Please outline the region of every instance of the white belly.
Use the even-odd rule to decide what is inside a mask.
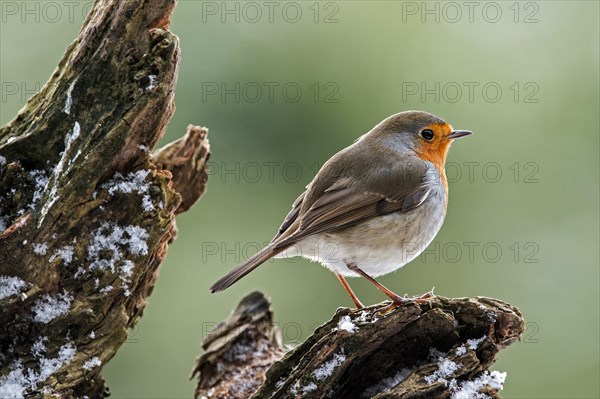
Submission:
[[[356,273],[348,269],[347,264],[351,263],[357,266],[372,277],[376,277],[390,273],[400,268],[421,254],[431,242],[441,227],[445,216],[445,201],[442,193],[437,193],[432,195],[419,207],[408,212],[398,212],[372,219],[355,226],[333,233],[323,233],[308,237],[277,256],[283,258],[301,256],[320,263],[336,273],[350,277],[359,277]]]

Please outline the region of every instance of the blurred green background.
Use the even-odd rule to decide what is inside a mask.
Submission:
[[[520,307],[528,323],[524,339],[501,353],[495,369],[509,372],[503,396],[507,398],[599,398],[599,3],[595,1],[473,2],[470,9],[463,3],[368,1],[314,2],[273,2],[270,16],[266,3],[179,1],[171,28],[181,38],[182,57],[176,98],[177,110],[163,143],[179,138],[189,122],[210,127],[212,173],[206,194],[194,208],[178,218],[179,236],[172,246],[142,320],[104,372],[114,398],[159,398],[192,397],[193,383],[186,380],[206,332],[225,317],[243,295],[258,288],[271,296],[276,319],[288,344],[298,344],[340,307],[352,305],[333,274],[305,260],[272,260],[223,294],[209,295],[208,286],[271,238],[293,201],[324,161],[391,113],[418,108],[441,116],[458,128],[474,130],[474,135],[455,144],[449,157],[450,201],[446,223],[426,254],[399,271],[380,280],[399,293],[420,294],[434,287],[443,296],[495,296]],[[28,96],[51,75],[64,50],[80,29],[87,1],[76,6],[71,19],[65,2],[2,2],[38,8],[38,16],[2,13],[0,48],[2,95],[0,123],[7,123],[23,105]],[[385,299],[365,281],[349,281],[366,304]],[[61,16],[46,7],[50,3],[59,4]]]

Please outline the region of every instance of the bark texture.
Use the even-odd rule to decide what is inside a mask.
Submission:
[[[198,376],[196,397],[239,399],[244,398],[374,398],[378,399],[497,398],[503,378],[502,373],[487,370],[494,362],[499,351],[519,339],[524,330],[524,323],[519,310],[499,300],[483,297],[450,299],[438,296],[423,302],[409,301],[392,312],[382,315],[378,312],[387,304],[378,305],[359,310],[340,308],[332,319],[317,329],[305,342],[285,354],[276,337],[268,299],[256,292],[244,298],[238,307],[204,342],[205,353],[197,359],[193,374]]]
[[[210,152],[205,128],[190,126],[182,139],[153,152],[174,111],[174,94],[179,58],[179,40],[167,29],[175,0],[96,0],[77,38],[69,47],[49,81],[10,123],[0,129],[0,398],[102,398],[108,395],[100,370],[115,354],[143,312],[169,244],[176,235],[175,215],[188,209],[204,192],[208,175],[206,165]],[[205,353],[198,358],[193,375],[198,377],[196,395],[217,398],[448,398],[459,393],[497,397],[498,376],[487,371],[499,351],[519,338],[525,325],[517,309],[495,299],[435,297],[424,303],[410,301],[384,317],[378,313],[383,304],[359,310],[341,309],[299,347],[284,352],[268,301],[261,293],[250,294],[204,343]]]
[[[176,236],[175,215],[188,209],[203,193],[207,178],[206,161],[210,152],[205,129],[191,125],[182,139],[152,154],[152,150],[163,135],[174,110],[174,94],[179,58],[179,40],[167,29],[175,0],[96,0],[77,38],[70,46],[48,82],[0,132],[0,397],[40,397],[55,394],[63,398],[98,398],[106,396],[100,371],[126,340],[128,332],[137,322],[152,291],[169,242]]]
[[[199,376],[198,382],[195,393],[195,398],[207,396],[214,398],[249,398],[258,389],[265,379],[266,370],[276,361],[282,358],[284,354],[281,343],[281,334],[273,325],[273,315],[268,299],[262,294],[258,292],[253,292],[243,299],[229,317],[217,326],[211,334],[204,341],[202,346],[205,351],[203,355],[197,358],[191,377]]]

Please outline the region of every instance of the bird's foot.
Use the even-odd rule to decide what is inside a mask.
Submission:
[[[411,297],[413,298],[410,299],[419,304],[424,304],[429,302],[429,300],[435,297],[434,288],[432,288],[432,290],[423,294],[419,296]]]
[[[397,308],[410,301],[410,299],[405,297],[397,296],[393,297],[395,298],[391,298],[392,302],[388,305],[381,309],[377,312],[379,315],[383,316],[391,312]]]

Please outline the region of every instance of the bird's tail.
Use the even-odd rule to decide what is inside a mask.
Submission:
[[[274,244],[270,244],[264,248],[242,264],[234,269],[210,287],[210,291],[213,293],[223,291],[266,261],[284,250],[286,248],[275,248]]]

